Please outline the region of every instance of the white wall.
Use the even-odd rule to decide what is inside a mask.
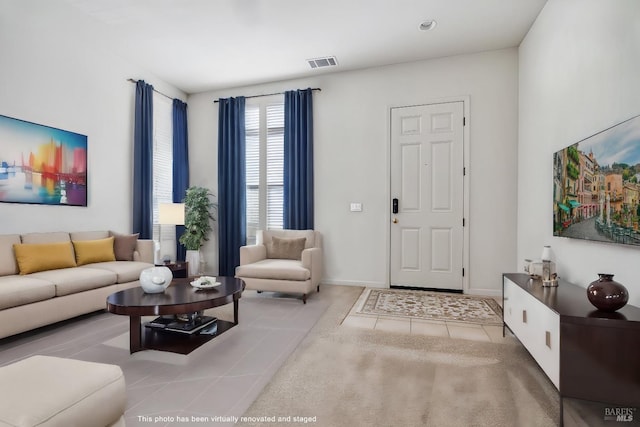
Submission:
[[[543,245],[550,244],[555,254],[559,274],[570,282],[585,287],[602,272],[616,274],[615,278],[626,286],[630,293],[630,303],[640,307],[640,288],[638,260],[640,248],[552,237],[552,155],[556,151],[640,113],[640,3],[636,0],[549,0],[520,47],[519,87],[518,208],[518,261],[510,267],[521,271],[523,258],[539,257]]]
[[[212,102],[219,97],[261,94],[308,87],[320,87],[323,91],[314,93],[316,228],[324,234],[326,265],[325,283],[359,284],[384,287],[388,285],[389,171],[388,119],[390,107],[419,104],[450,97],[469,96],[470,102],[470,216],[470,292],[499,294],[502,272],[510,270],[515,263],[517,124],[517,49],[502,50],[335,74],[326,74],[313,78],[189,95],[189,119],[191,182],[217,190],[217,105]],[[203,248],[210,268],[217,264],[216,248],[213,242]],[[362,202],[363,212],[349,212],[349,202]]]
[[[88,136],[88,207],[44,206],[0,203],[0,233],[20,233],[38,231],[111,229],[123,232],[131,231],[133,119],[135,86],[127,78],[143,79],[168,95],[186,99],[186,95],[161,81],[152,74],[130,64],[120,58],[98,49],[89,40],[90,33],[79,33],[58,24],[58,10],[45,2],[29,5],[33,2],[3,2],[0,17],[0,114],[79,133]]]

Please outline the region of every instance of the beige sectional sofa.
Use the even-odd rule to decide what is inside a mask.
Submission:
[[[119,236],[107,231],[91,231],[87,232],[61,232],[0,235],[0,339],[46,325],[105,308],[107,296],[114,292],[139,285],[139,275],[143,269],[153,266],[153,240],[139,240],[134,236]],[[44,256],[34,256],[41,265],[34,267],[25,255],[33,252],[23,250],[37,248],[55,248],[55,244],[62,244],[62,248],[70,248],[75,266],[47,268],[47,262],[58,257],[59,252],[64,252],[67,259],[66,249]],[[92,262],[91,255],[80,255],[80,247],[83,254],[94,254],[83,248],[105,248],[110,240],[113,247],[120,247],[120,257],[104,261]],[[121,249],[130,245],[129,252]]]
[[[126,408],[126,387],[124,375],[121,368],[115,365],[40,355],[35,355],[0,368],[0,427],[29,427],[80,426],[125,427],[124,413]]]

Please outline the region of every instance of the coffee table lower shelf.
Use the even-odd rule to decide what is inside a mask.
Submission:
[[[235,323],[219,319],[217,321],[217,333],[212,335],[195,333],[193,334],[186,334],[178,332],[167,331],[160,329],[148,328],[138,323],[138,328],[141,328],[140,347],[130,352],[145,350],[154,350],[170,352],[186,355],[190,353],[207,342],[227,331],[237,325]]]

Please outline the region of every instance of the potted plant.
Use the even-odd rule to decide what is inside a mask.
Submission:
[[[212,229],[212,224],[215,220],[214,214],[216,206],[210,198],[214,196],[208,189],[196,186],[188,188],[184,199],[185,207],[185,230],[179,240],[187,250],[186,259],[189,263],[188,274],[191,276],[198,275],[200,268],[200,249],[205,241],[209,240],[208,236]]]

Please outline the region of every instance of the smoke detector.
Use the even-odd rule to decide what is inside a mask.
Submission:
[[[333,56],[326,56],[328,57],[324,57],[309,59],[307,59],[309,66],[313,69],[326,67],[337,66],[337,61],[335,57]]]

